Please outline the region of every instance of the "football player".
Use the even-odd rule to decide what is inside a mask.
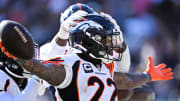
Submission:
[[[69,37],[69,32],[66,30],[70,27],[66,28],[68,26],[72,26],[71,24],[73,21],[75,19],[68,19],[69,21],[65,21],[68,17],[72,16],[72,18],[76,18],[77,21],[84,18],[82,17],[88,14],[98,14],[97,12],[96,12],[91,8],[87,5],[78,3],[72,5],[64,11],[65,12],[61,14],[61,20],[60,18],[61,26],[63,28],[59,28],[61,29],[51,42],[44,45],[40,47],[40,53],[41,59],[45,59],[53,57],[57,55],[64,54],[69,54],[68,49],[69,51],[67,42]],[[120,35],[121,35],[120,37],[122,45],[120,51],[122,55],[121,57],[121,61],[114,61],[115,65],[115,69],[114,72],[120,72],[123,74],[128,72],[129,71],[130,63],[130,57],[129,50],[124,41],[123,38],[122,34],[118,25],[114,19],[109,15],[104,13],[100,13],[100,15],[101,15],[109,19],[115,27],[114,31],[115,30],[121,33]],[[125,87],[129,89],[127,90],[124,89],[126,88],[118,88],[122,90],[118,90],[120,99],[129,99],[132,95],[134,99],[134,97],[133,90],[132,92],[131,88]],[[148,90],[148,92],[143,90],[138,90],[141,92],[143,91],[143,97],[140,98],[144,100],[146,99],[144,98],[149,98],[151,97],[148,97],[153,95],[153,92]],[[85,13],[77,12],[78,10],[85,11]],[[78,23],[74,21],[73,25],[75,25]],[[115,73],[114,77],[118,76],[120,76]],[[127,81],[127,78],[123,78]],[[118,52],[113,51],[116,53]],[[121,77],[126,77],[124,76],[123,76]],[[70,23],[68,22],[72,22]],[[117,51],[119,51],[118,49]],[[118,56],[117,54],[116,56]],[[124,81],[123,79],[122,81]],[[124,98],[123,96],[124,94]],[[151,98],[153,98],[152,96]],[[76,14],[73,14],[74,13]],[[75,16],[77,17],[74,17]],[[146,95],[148,96],[145,96]]]
[[[140,99],[144,101],[148,100],[149,101],[154,99],[154,94],[152,90],[148,87],[143,87],[139,88],[133,92],[132,88],[136,88],[136,85],[133,84],[136,84],[131,82],[129,85],[129,80],[135,80],[134,82],[139,82],[134,79],[136,78],[134,78],[129,76],[128,75],[129,79],[127,79],[127,76],[125,76],[129,69],[130,65],[130,57],[129,50],[125,43],[123,39],[122,32],[121,32],[119,27],[115,20],[109,15],[104,13],[101,13],[99,14],[105,17],[108,18],[115,27],[115,29],[114,30],[121,33],[120,36],[121,41],[122,45],[120,50],[113,51],[115,52],[116,55],[114,56],[120,56],[116,54],[116,53],[120,53],[117,51],[120,51],[121,55],[121,61],[114,61],[113,63],[115,68],[114,73],[115,71],[114,78],[116,79],[120,77],[121,77],[118,81],[122,80],[121,81],[121,85],[125,85],[124,86],[120,86],[118,91],[119,93],[119,99],[127,99],[131,100],[142,98]],[[46,57],[51,57],[55,56],[59,54],[66,54],[70,52],[65,51],[66,47],[67,47],[66,45],[69,34],[68,30],[67,32],[68,27],[65,31],[61,29],[51,42],[52,43],[45,44],[45,45],[41,47],[41,58],[43,59]],[[69,25],[70,27],[73,20],[71,19],[71,21],[67,21],[65,22],[66,19],[71,16],[77,15],[79,15],[71,18],[75,18],[78,19],[74,24],[73,25],[76,25],[78,20],[81,19],[83,19],[83,15],[84,16],[86,15],[82,13],[77,13],[73,15],[72,14],[80,10],[83,11],[88,12],[85,14],[98,14],[98,13],[88,6],[87,5],[78,3],[79,4],[74,4],[69,7],[69,8],[65,10],[63,14],[61,14],[61,24],[63,24],[61,27],[65,28],[68,24],[66,23],[71,22]],[[78,18],[79,17],[80,17],[79,19]],[[48,52],[47,50],[48,48]],[[64,51],[66,52],[63,52]],[[48,54],[49,53],[51,54]],[[121,73],[118,73],[119,72]],[[116,83],[116,80],[115,81]],[[127,89],[129,90],[126,90]]]
[[[61,98],[65,101],[88,101],[90,100],[95,101],[99,100],[112,101],[117,100],[117,87],[121,86],[121,82],[115,83],[113,79],[113,66],[106,65],[114,61],[118,61],[122,58],[119,56],[116,58],[113,57],[113,50],[120,50],[121,46],[120,37],[120,32],[114,31],[114,26],[109,20],[102,16],[95,14],[86,15],[86,19],[80,19],[84,21],[80,22],[70,30],[71,35],[70,40],[70,46],[79,51],[75,53],[71,52],[72,54],[59,56],[44,62],[43,61],[43,65],[40,60],[34,59],[24,60],[26,59],[17,59],[16,61],[22,65],[25,69],[43,79],[47,81],[50,85],[54,85],[58,88],[58,92]],[[165,69],[165,64],[161,64],[157,66],[154,66],[150,57],[149,60],[149,64],[146,72],[145,73],[135,74],[132,76],[136,82],[130,81],[129,84],[134,83],[135,87],[140,86],[148,82],[160,80],[168,80],[173,78],[172,75],[173,74],[169,68]],[[132,74],[126,74],[124,78],[128,78]],[[72,17],[70,17],[66,20],[67,20]]]
[[[119,61],[121,58],[120,53],[115,59],[113,55],[115,49],[120,51],[122,44],[119,40],[120,40],[121,36],[120,37],[120,32],[115,31],[115,26],[106,18],[102,16],[96,14],[92,14],[88,15],[84,13],[86,15],[86,19],[80,16],[80,22],[75,24],[76,23],[72,22],[77,20],[67,20],[69,19],[74,19],[70,17],[65,21],[71,21],[74,26],[70,31],[71,35],[70,40],[70,46],[79,51],[75,53],[71,52],[72,54],[59,56],[49,60],[50,61],[44,61],[43,64],[39,60],[35,59],[31,59],[27,60],[23,59],[17,59],[18,63],[19,63],[27,70],[50,83],[52,85],[56,86],[60,95],[63,100],[68,101],[74,101],[78,100],[87,101],[91,100],[95,101],[99,100],[103,100],[107,101],[112,100],[117,100],[117,91],[116,84],[117,84],[117,87],[120,87],[122,80],[118,83],[115,84],[113,77],[114,70],[112,65],[108,66],[108,64],[114,61]],[[164,69],[165,64],[161,64],[155,67],[152,62],[152,58],[149,58],[149,64],[146,72],[141,74],[135,74],[132,76],[136,82],[135,81],[135,86],[139,86],[151,81],[164,80],[172,79],[172,73],[170,69]],[[124,78],[128,78],[130,74],[126,74]],[[61,28],[59,32],[63,31]]]

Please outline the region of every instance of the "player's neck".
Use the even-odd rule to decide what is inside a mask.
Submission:
[[[93,58],[87,54],[85,53],[77,53],[78,56],[84,60],[90,62],[96,66],[97,67],[101,67],[101,60]]]

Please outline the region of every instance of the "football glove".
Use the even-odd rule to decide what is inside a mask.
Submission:
[[[169,80],[174,78],[173,75],[172,69],[170,67],[166,68],[165,69],[166,65],[167,64],[160,64],[156,66],[154,66],[153,61],[151,57],[148,57],[148,61],[147,68],[145,72],[148,74],[149,74],[150,78],[150,81],[167,80]]]
[[[61,24],[59,31],[57,34],[57,38],[58,37],[62,39],[68,39],[69,37],[69,30],[70,28],[75,26],[76,24],[77,26],[78,21],[83,20],[85,16],[89,15],[88,14],[87,12],[80,10],[74,13],[67,19]]]

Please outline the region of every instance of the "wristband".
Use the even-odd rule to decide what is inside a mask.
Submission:
[[[151,77],[150,76],[147,72],[143,72],[143,73],[146,77],[148,80],[149,83],[151,81]]]

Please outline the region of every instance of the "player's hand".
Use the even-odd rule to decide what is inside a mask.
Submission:
[[[6,50],[4,46],[3,47],[2,42],[0,42],[0,46],[1,50],[4,54],[10,58],[14,58],[12,59],[17,60],[18,58],[14,56],[7,51]]]
[[[174,79],[173,78],[173,73],[171,68],[170,67],[166,68],[165,69],[166,65],[167,64],[159,64],[158,66],[154,66],[153,61],[151,57],[148,57],[148,61],[147,68],[145,72],[146,72],[150,75],[151,81],[166,80]]]
[[[69,37],[69,32],[70,28],[76,26],[77,25],[79,21],[83,20],[85,17],[86,15],[87,17],[88,13],[84,11],[80,10],[74,13],[67,19],[61,24],[60,29],[57,35],[59,37],[62,39],[68,39]]]

